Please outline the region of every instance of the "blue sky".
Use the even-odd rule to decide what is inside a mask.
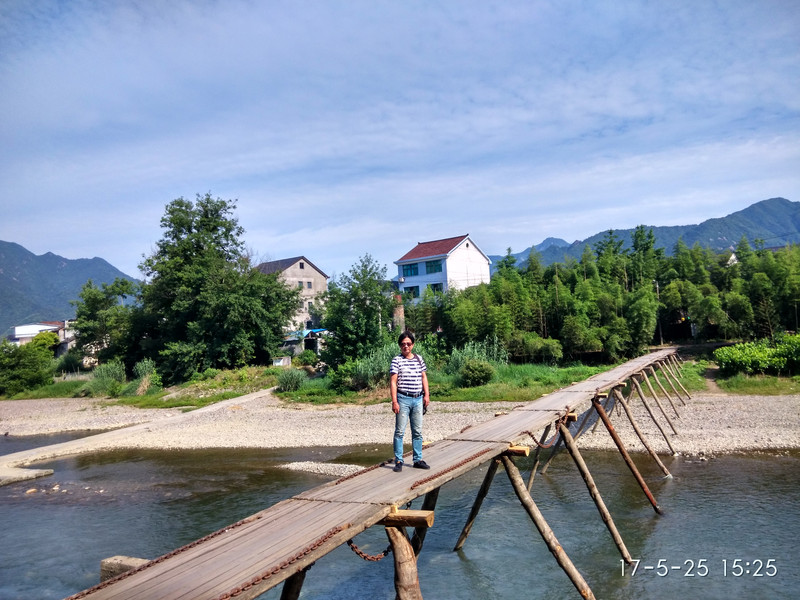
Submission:
[[[387,267],[418,242],[469,233],[486,254],[516,253],[551,236],[573,241],[610,228],[690,224],[731,213],[776,195],[800,202],[800,4],[789,0],[733,1],[399,1],[87,0],[4,0],[0,5],[0,237],[39,254],[50,251],[68,258],[101,257],[132,276],[161,235],[159,222],[168,201],[206,193],[238,201],[237,217],[246,231],[244,241],[258,261],[304,255],[329,275],[343,274],[367,252]]]

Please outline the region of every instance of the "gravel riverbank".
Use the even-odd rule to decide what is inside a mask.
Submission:
[[[311,406],[285,403],[265,390],[185,413],[177,409],[139,409],[110,404],[105,400],[81,398],[76,399],[22,400],[0,402],[0,435],[23,436],[74,431],[107,431],[74,441],[27,452],[22,462],[0,459],[0,469],[19,466],[60,456],[121,448],[178,449],[220,448],[277,448],[321,446],[344,446],[367,443],[390,444],[394,418],[388,403],[367,406],[341,405]],[[685,405],[675,402],[680,419],[662,398],[662,403],[679,433],[674,436],[662,415],[657,416],[677,453],[712,456],[716,454],[744,451],[773,451],[800,448],[800,395],[782,396],[729,396],[722,393],[696,393]],[[433,442],[513,408],[515,404],[506,403],[434,402],[424,422],[425,440]],[[635,399],[630,404],[639,425],[656,451],[663,454],[669,451],[663,437],[639,400]],[[601,427],[580,437],[579,446],[583,449],[609,449],[615,447],[608,433]],[[624,413],[615,413],[613,419],[616,429],[631,451],[643,450]],[[325,471],[318,466],[302,464],[289,467]],[[651,399],[651,409],[658,410]]]

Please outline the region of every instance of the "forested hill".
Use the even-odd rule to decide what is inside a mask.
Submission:
[[[681,237],[687,246],[691,247],[696,243],[716,251],[723,251],[737,244],[744,234],[752,246],[756,239],[763,240],[766,247],[784,246],[789,243],[800,243],[800,202],[793,202],[783,198],[773,198],[758,202],[747,208],[720,218],[713,218],[696,225],[659,227],[646,225],[655,235],[657,248],[664,248],[666,255],[672,255],[675,244]],[[579,260],[586,245],[592,247],[606,235],[607,229],[586,239],[569,243],[551,238],[536,246],[543,265],[565,261],[568,256]],[[633,229],[614,229],[614,234],[625,243],[625,248],[630,247]],[[514,255],[520,267],[526,261],[531,251],[530,247]],[[498,255],[491,255],[494,264],[504,257]]]
[[[69,303],[76,300],[83,285],[90,279],[98,286],[104,283],[112,283],[117,277],[132,279],[101,258],[71,260],[49,253],[37,256],[18,244],[0,240],[0,336],[11,334],[14,326],[33,322],[62,320],[74,318],[76,308]]]

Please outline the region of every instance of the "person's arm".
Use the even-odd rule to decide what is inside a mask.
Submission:
[[[422,379],[423,391],[424,395],[423,402],[423,406],[426,407],[429,405],[430,401],[428,380],[426,371],[423,371],[421,375]]]
[[[398,376],[397,373],[391,373],[390,378],[390,390],[392,405],[392,410],[395,414],[399,413],[399,406],[397,398],[397,380]]]

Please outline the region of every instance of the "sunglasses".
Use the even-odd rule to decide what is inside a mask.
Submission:
[[[398,344],[402,347],[409,346],[413,346],[413,343],[411,342],[405,342]]]

